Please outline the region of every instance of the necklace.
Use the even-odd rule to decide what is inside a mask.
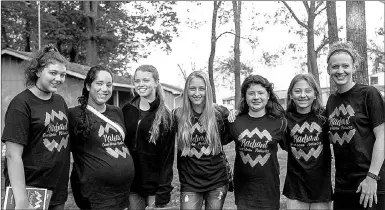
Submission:
[[[40,88],[35,84],[36,88],[42,92],[48,94],[50,94],[52,92],[46,91]]]

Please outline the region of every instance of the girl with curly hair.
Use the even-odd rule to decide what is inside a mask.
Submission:
[[[12,186],[15,201],[16,209],[33,209],[29,201],[26,189],[27,186],[32,187],[45,188],[52,191],[52,196],[48,208],[58,210],[63,209],[68,196],[68,185],[70,161],[70,152],[68,142],[69,138],[68,125],[68,107],[62,96],[55,93],[61,84],[65,82],[67,60],[60,54],[54,45],[47,45],[37,52],[29,63],[25,71],[25,77],[27,89],[15,96],[10,103],[5,114],[5,125],[1,139],[6,145],[6,156],[4,172],[6,186]]]
[[[234,122],[229,124],[229,127],[231,135],[230,139],[234,139],[236,146],[235,148],[236,154],[234,166],[234,187],[235,203],[238,209],[249,209],[278,210],[280,207],[280,183],[279,176],[280,170],[277,156],[278,144],[283,148],[283,140],[287,122],[286,122],[284,110],[279,103],[278,99],[273,90],[273,84],[263,77],[259,75],[250,75],[243,82],[241,88],[241,100],[239,109],[239,113]],[[233,121],[230,116],[229,121]]]

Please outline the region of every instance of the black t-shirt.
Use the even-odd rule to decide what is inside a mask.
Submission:
[[[312,112],[307,114],[294,113],[288,112],[286,116],[288,124],[285,135],[285,145],[288,145],[288,152],[287,173],[284,186],[283,193],[286,197],[308,203],[315,202],[330,202],[332,193],[331,174],[331,155],[330,144],[327,136],[323,129],[326,118],[322,119],[314,115]]]
[[[178,150],[177,155],[177,165],[182,192],[203,192],[215,189],[222,186],[226,185],[228,182],[226,168],[226,163],[221,153],[213,154],[206,139],[206,131],[199,121],[200,114],[194,112],[194,117],[192,120],[193,125],[191,129],[192,137],[190,148],[183,152],[183,157],[182,155],[182,151]],[[226,108],[221,106],[218,109],[217,123],[221,140],[222,140],[228,131],[224,131],[224,122],[227,120],[228,112]]]
[[[335,192],[356,192],[359,185],[365,178],[370,167],[374,144],[376,140],[374,135],[373,128],[385,122],[385,106],[380,93],[373,87],[359,84],[355,84],[349,91],[341,94],[337,93],[330,96],[327,103],[326,110],[328,119],[327,123],[329,132],[329,137],[333,144],[333,148],[335,156],[336,177]],[[381,179],[378,183],[377,189],[379,193],[385,193],[385,164],[383,164],[380,174]]]
[[[284,128],[283,121],[266,115],[259,118],[254,118],[246,114],[238,116],[234,123],[230,123],[230,130],[232,138],[235,139],[236,147],[236,155],[234,167],[234,191],[236,205],[240,199],[255,203],[251,206],[257,206],[261,207],[268,206],[275,209],[279,209],[280,201],[280,194],[279,165],[277,157],[278,146],[278,142],[282,141]]]
[[[56,205],[65,203],[68,195],[68,186],[70,159],[68,124],[68,108],[63,98],[59,95],[55,94],[48,100],[43,100],[34,95],[30,90],[26,89],[12,99],[5,115],[5,125],[2,137],[3,142],[12,142],[20,144],[24,146],[22,157],[26,182],[27,186],[46,188],[53,191],[50,205]],[[5,184],[10,185],[6,163],[4,168]]]
[[[74,158],[73,169],[71,176],[71,184],[75,200],[78,206],[83,209],[123,209],[128,207],[129,202],[128,198],[130,186],[134,175],[134,165],[130,154],[124,142],[124,139],[116,128],[86,109],[87,115],[92,123],[91,131],[85,135],[80,134],[76,134],[74,127],[80,122],[80,118],[81,108],[78,106],[70,109],[69,119],[71,135],[71,150]],[[107,105],[106,111],[102,114],[112,121],[119,125],[125,132],[122,112],[118,107]]]
[[[139,120],[141,120],[148,115],[149,115],[150,111],[149,113],[149,110],[145,111],[139,109]]]

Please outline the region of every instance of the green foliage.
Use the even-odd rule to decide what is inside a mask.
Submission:
[[[235,67],[234,60],[234,56],[230,56],[230,57],[224,59],[218,60],[215,61],[216,67],[214,67],[214,72],[217,76],[215,77],[216,83],[221,85],[224,87],[230,87],[233,91],[234,87],[234,71]],[[249,64],[248,64],[241,62],[241,68],[240,72],[241,76],[247,77],[249,75],[253,73],[253,67]]]
[[[31,24],[36,25],[37,23],[37,15],[34,16],[34,11],[37,11],[37,8],[35,4],[21,1],[1,1],[1,23],[2,33],[1,42],[2,48],[7,47],[20,50],[24,50],[25,42],[23,34],[28,34],[34,37],[37,37],[37,30],[32,26],[30,31],[27,31],[25,27],[26,21],[27,19],[31,21]],[[36,43],[31,43],[33,49],[38,47]]]
[[[382,42],[374,42],[376,41],[370,39],[368,43],[368,58],[373,64],[372,68],[370,69],[372,74],[379,72],[384,72],[385,70],[385,61],[384,46]],[[384,29],[385,28],[381,27],[379,29],[375,31],[376,35],[384,37],[381,39],[384,39],[385,38]]]
[[[98,52],[98,62],[103,64],[118,72],[122,73],[128,70],[128,64],[141,58],[146,57],[150,54],[146,47],[158,47],[167,52],[171,52],[170,44],[173,38],[178,35],[177,26],[179,22],[177,15],[174,9],[175,2],[171,1],[164,2],[152,1],[129,1],[125,2],[113,1],[104,1],[98,3],[97,17],[95,17],[96,27],[96,31],[90,38],[96,40]],[[86,38],[84,17],[88,16],[82,9],[82,2],[74,1],[41,1],[41,25],[43,44],[48,43],[55,43],[62,54],[66,56],[73,62],[84,64],[86,59],[85,44]],[[1,1],[2,7],[1,11],[2,19],[2,29],[4,26],[9,42],[8,46],[17,50],[23,50],[23,39],[22,35],[25,22],[23,18],[26,17],[32,21],[32,29],[31,34],[37,34],[37,7],[35,2],[31,2],[32,8],[25,8],[25,2],[7,2]],[[32,40],[35,50],[37,47],[37,35]]]
[[[263,52],[263,54],[260,60],[260,62],[266,64],[264,65],[269,66],[276,67],[279,63],[279,55],[275,53],[271,54],[268,52]],[[282,52],[283,54],[285,53],[283,52]]]

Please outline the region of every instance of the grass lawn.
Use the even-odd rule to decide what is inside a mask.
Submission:
[[[171,200],[171,204],[177,208],[179,208],[179,202],[180,188],[178,175],[176,165],[176,159],[175,157],[174,168],[174,176],[172,184],[174,186],[174,190],[172,191]],[[284,180],[286,175],[287,153],[280,149],[278,153],[278,159],[280,166],[280,180],[281,184],[280,189],[282,194]],[[232,143],[224,147],[225,152],[227,155],[228,160],[233,167],[235,156],[234,145],[234,141]],[[234,196],[233,192],[228,192],[224,205],[224,209],[236,209],[234,201]],[[69,195],[68,199],[66,203],[66,209],[78,209],[74,201],[71,188],[69,188]],[[281,209],[284,210],[286,209],[286,197],[281,194]],[[3,204],[4,190],[4,180],[2,175],[2,183],[1,188],[2,194],[1,200],[2,200],[1,204]],[[332,176],[334,181],[334,168],[333,170]],[[2,170],[4,162],[2,158],[2,167]],[[332,165],[334,166],[334,162]]]

